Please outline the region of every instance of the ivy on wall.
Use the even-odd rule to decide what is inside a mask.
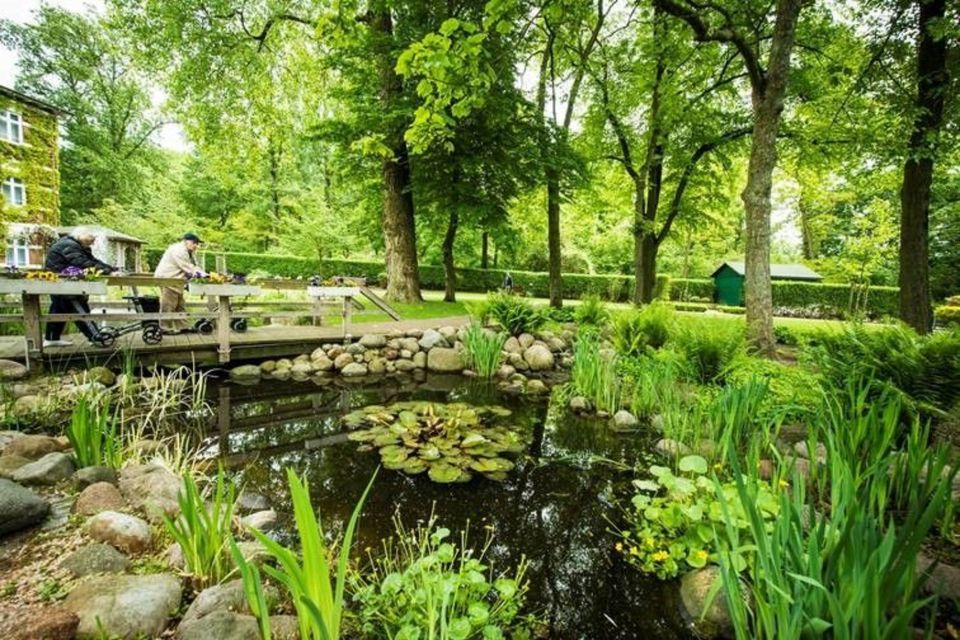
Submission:
[[[0,96],[0,111],[12,111],[22,115],[24,124],[22,145],[0,140],[0,181],[14,176],[23,182],[26,190],[26,206],[13,206],[5,202],[0,202],[0,220],[5,228],[9,222],[24,222],[54,225],[59,224],[59,196],[60,178],[59,173],[58,122],[56,116],[32,106],[5,96]]]

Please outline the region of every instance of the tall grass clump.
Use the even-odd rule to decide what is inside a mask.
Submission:
[[[606,324],[610,317],[610,312],[605,302],[596,294],[590,294],[583,297],[580,304],[575,307],[574,316],[574,320],[578,325],[585,326],[600,327]]]
[[[86,396],[81,396],[73,408],[70,423],[67,427],[65,433],[73,449],[77,467],[100,466],[107,466],[118,469],[123,464],[123,442],[116,415],[111,413],[108,401],[99,402]]]
[[[743,324],[728,322],[707,322],[701,321],[685,327],[673,340],[673,344],[684,354],[697,381],[703,383],[722,383],[728,369],[745,347],[745,336]]]
[[[262,571],[287,590],[296,611],[301,640],[338,640],[341,636],[345,589],[347,581],[349,555],[361,511],[377,474],[372,477],[352,513],[346,528],[338,551],[335,565],[331,564],[331,550],[327,544],[323,529],[311,503],[308,485],[298,477],[293,469],[287,468],[287,476],[301,548],[300,555],[256,530],[250,531],[277,563],[277,567],[263,566]],[[245,592],[252,611],[257,617],[261,632],[269,623],[262,597],[263,590],[259,571],[252,569],[246,561],[236,553]]]
[[[492,319],[511,335],[516,336],[525,333],[532,333],[541,327],[547,320],[547,316],[543,310],[537,308],[526,299],[520,296],[507,293],[493,292],[488,294],[486,301],[473,311],[478,316],[484,324]]]
[[[473,323],[465,332],[463,339],[465,354],[468,366],[480,376],[488,378],[493,376],[499,367],[502,355],[502,350],[507,337],[505,333],[491,331]]]
[[[571,385],[573,393],[588,398],[597,409],[611,413],[617,411],[621,404],[621,382],[618,372],[616,354],[602,351],[599,336],[593,332],[584,332],[578,339],[575,346],[571,371]]]
[[[681,386],[681,365],[675,358],[661,357],[646,357],[635,359],[624,359],[620,361],[620,369],[623,377],[624,399],[633,414],[642,419],[649,419],[656,415],[664,416],[680,410],[683,400],[683,390]]]
[[[613,340],[614,346],[618,353],[624,356],[641,356],[655,350],[662,348],[670,338],[676,324],[676,313],[668,304],[655,302],[639,310],[633,310],[619,314],[613,321]]]
[[[221,466],[213,484],[212,495],[205,496],[201,493],[193,476],[187,472],[183,476],[183,484],[178,499],[180,513],[175,519],[164,516],[164,526],[175,542],[179,544],[185,561],[185,565],[197,587],[218,583],[225,579],[231,571],[230,558],[230,544],[235,500],[235,489],[233,483],[227,479]]]

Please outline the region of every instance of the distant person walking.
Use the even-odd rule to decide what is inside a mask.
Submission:
[[[206,275],[202,269],[196,265],[195,252],[202,242],[198,236],[193,233],[185,233],[181,240],[171,245],[166,249],[155,270],[154,276],[158,278],[176,278],[185,280],[190,277],[201,277]],[[161,287],[160,313],[185,312],[184,298],[184,286]],[[173,334],[188,331],[189,323],[185,320],[162,320],[161,325],[165,333]]]
[[[513,286],[514,286],[512,277],[509,272],[506,272],[503,279],[501,287],[504,291],[511,292],[513,291]]]
[[[116,268],[94,257],[91,248],[97,237],[88,229],[81,227],[76,229],[69,235],[61,237],[51,245],[45,260],[44,270],[59,274],[70,267],[82,269],[96,269],[105,274],[113,272]],[[87,295],[52,295],[49,314],[90,314],[90,309]],[[47,322],[45,333],[43,347],[68,346],[73,342],[61,340],[66,322]],[[87,339],[94,343],[99,330],[95,323],[78,319],[75,324]]]

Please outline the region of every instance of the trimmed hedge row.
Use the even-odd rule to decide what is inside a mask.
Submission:
[[[859,312],[875,317],[897,315],[899,302],[897,287],[861,287],[853,285],[784,281],[774,281],[773,286],[773,307],[792,309],[818,308],[828,315],[843,316]],[[342,275],[364,277],[373,282],[383,279],[384,267],[381,262],[308,258],[284,255],[224,252],[229,271],[240,273],[263,271],[277,276],[289,278]],[[580,298],[592,294],[611,301],[624,302],[630,300],[634,281],[633,277],[624,275],[600,275],[563,273],[563,291],[566,298]],[[714,283],[712,279],[678,278],[659,275],[656,284],[656,292],[659,298],[677,302],[712,302],[714,298]],[[457,290],[471,292],[485,292],[499,289],[507,270],[496,269],[457,268]],[[549,297],[549,278],[547,273],[510,270],[514,284],[533,297]],[[444,289],[444,270],[439,265],[420,265],[421,286],[430,289]],[[158,249],[145,249],[144,254],[149,264],[155,265],[163,252]],[[207,255],[207,269],[213,269],[213,255]]]

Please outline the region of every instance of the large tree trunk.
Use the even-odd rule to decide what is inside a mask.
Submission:
[[[445,286],[444,302],[456,302],[456,273],[454,261],[454,247],[457,229],[459,222],[458,210],[454,207],[451,212],[449,218],[448,225],[442,245],[442,257],[444,270]]]
[[[901,319],[920,333],[930,332],[932,321],[929,281],[929,211],[934,162],[933,150],[942,123],[945,95],[949,80],[947,69],[947,44],[945,36],[937,38],[929,31],[945,16],[946,0],[919,0],[916,115],[910,141],[901,190],[900,269],[899,275]]]
[[[489,269],[489,231],[483,231],[481,238],[481,262],[480,267],[483,269]]]
[[[546,172],[548,233],[548,266],[550,306],[557,308],[562,307],[563,298],[562,291],[561,266],[560,210],[560,200],[559,177],[555,169],[549,167]]]
[[[383,223],[387,285],[385,297],[393,301],[414,302],[422,300],[420,292],[411,173],[408,151],[404,139],[402,125],[393,124],[393,130],[388,132],[387,141],[393,156],[383,161],[382,170],[384,195],[383,212]],[[378,73],[380,88],[380,99],[385,113],[390,113],[402,96],[402,81],[395,71],[395,61],[392,51],[392,21],[389,9],[382,5],[371,16],[370,24],[377,38]]]
[[[776,352],[773,330],[772,297],[770,270],[771,201],[772,175],[777,161],[776,138],[780,123],[796,27],[802,0],[779,0],[767,74],[760,82],[754,82],[752,95],[754,118],[752,144],[749,162],[747,183],[742,195],[746,216],[746,267],[745,290],[747,334],[751,347],[760,354],[770,356]]]

